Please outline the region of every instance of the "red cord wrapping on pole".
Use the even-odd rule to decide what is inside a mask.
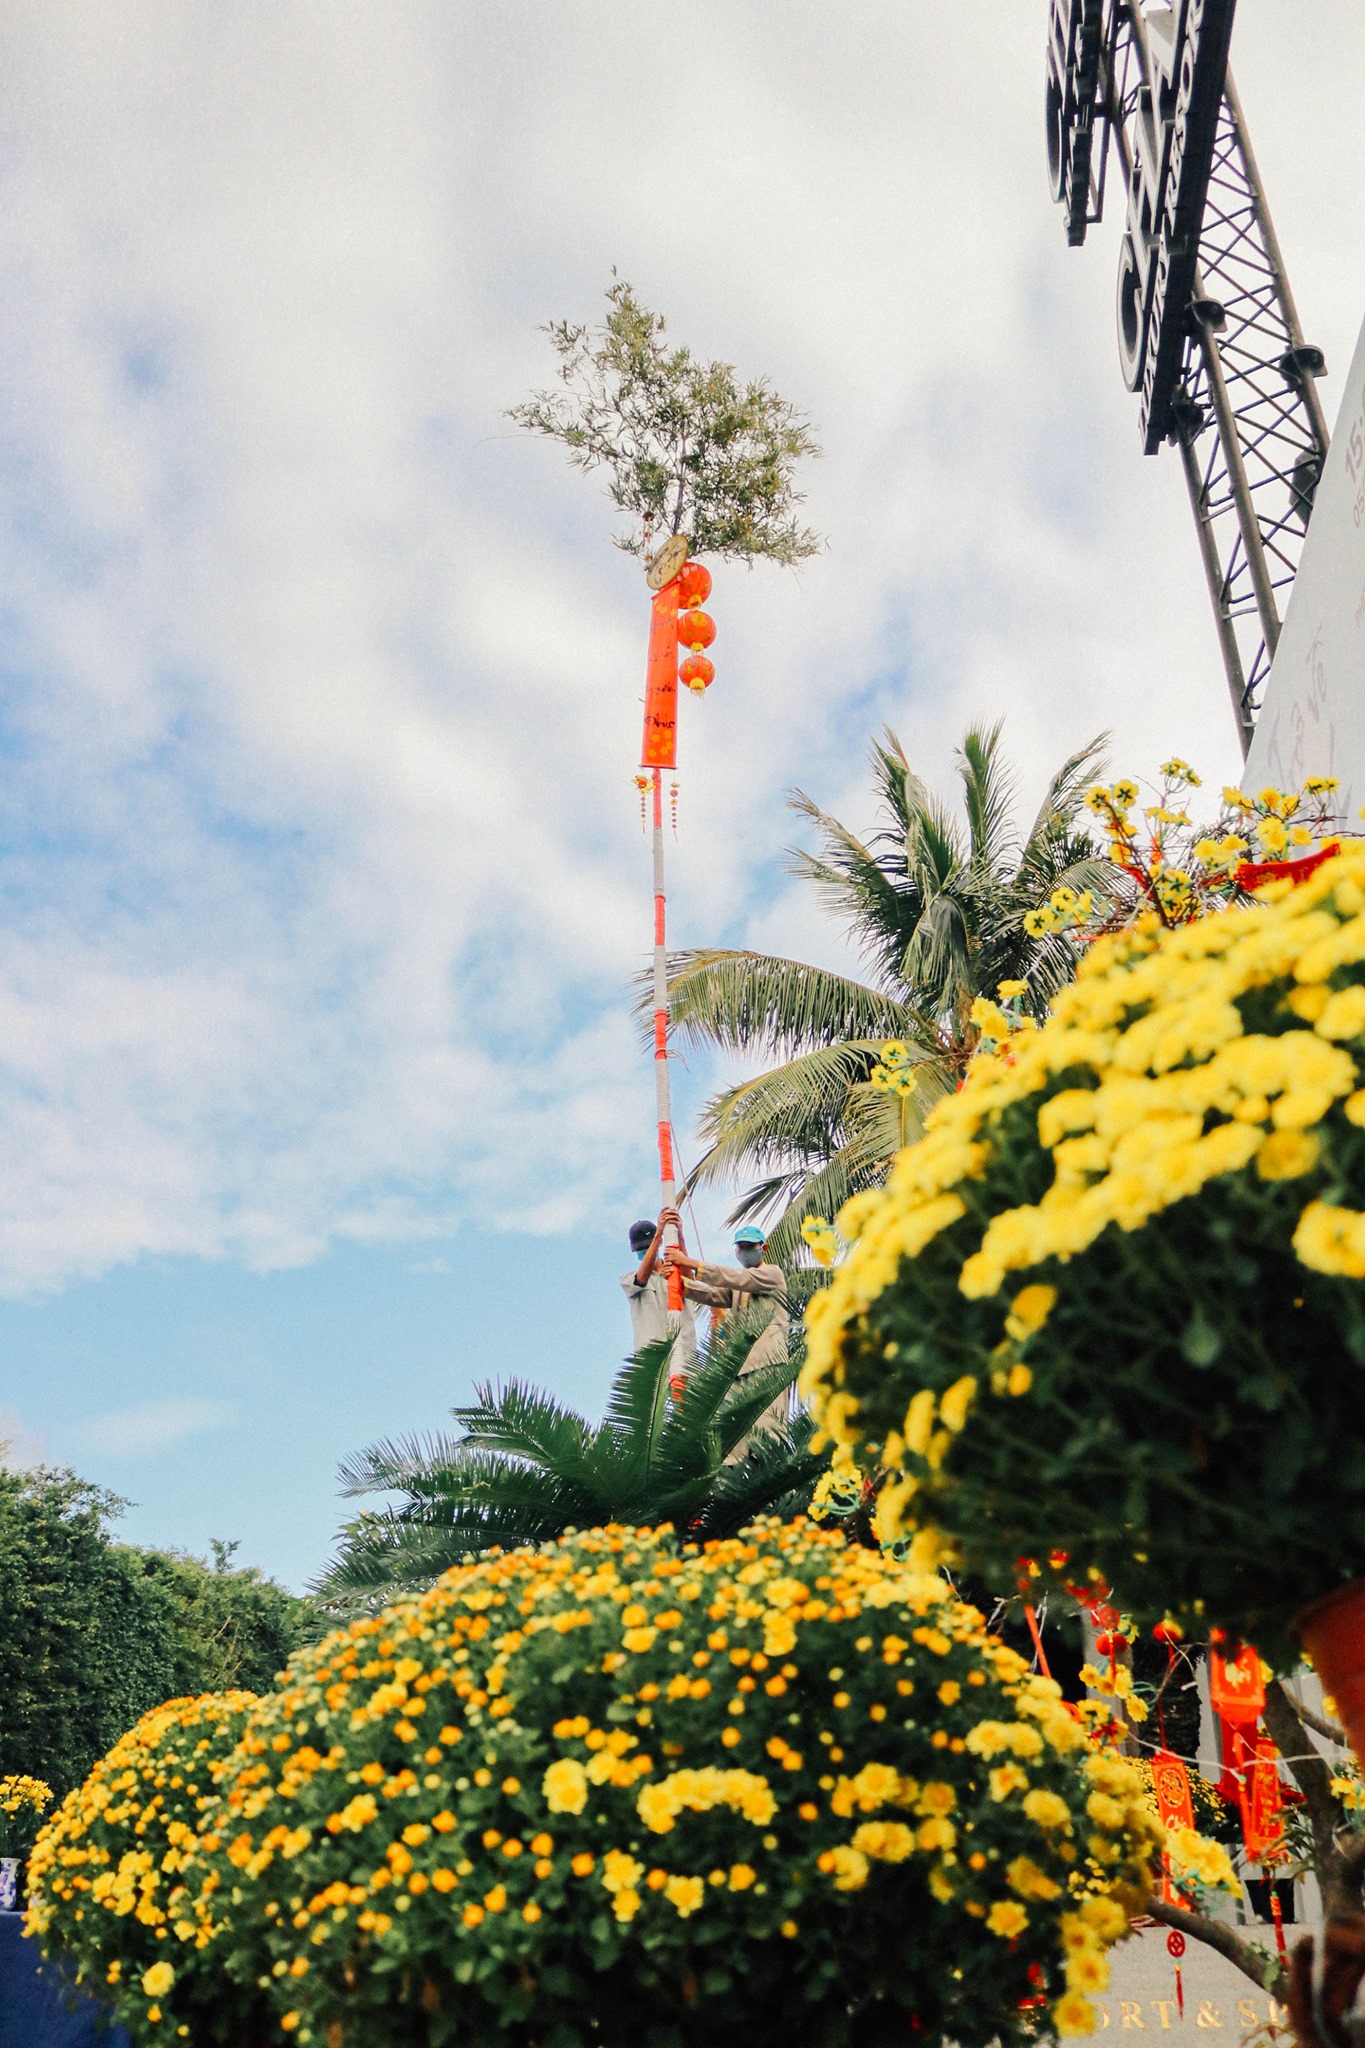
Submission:
[[[655,766],[652,772],[652,792],[654,859],[654,1051],[656,1079],[657,1134],[662,1206],[672,1207],[675,1201],[676,1181],[672,1144],[670,1085],[668,1063],[668,1012],[666,974],[666,896],[664,880],[662,768]],[[683,1280],[681,1273],[671,1267],[667,1274],[668,1310],[680,1314],[684,1307]],[[651,665],[655,654],[653,633],[651,637]],[[676,638],[672,657],[676,676]],[[656,613],[663,591],[655,600]],[[676,615],[676,588],[673,607]]]

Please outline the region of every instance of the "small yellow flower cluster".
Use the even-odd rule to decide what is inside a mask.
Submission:
[[[904,1097],[913,1096],[918,1086],[918,1069],[911,1059],[910,1049],[904,1041],[892,1040],[883,1044],[878,1062],[872,1069],[869,1078],[871,1087],[878,1093],[890,1093]]]
[[[1347,1773],[1333,1776],[1330,1783],[1331,1792],[1340,1800],[1347,1813],[1359,1813],[1365,1810],[1365,1786],[1357,1769]]]
[[[54,1796],[50,1787],[43,1781],[27,1775],[10,1775],[0,1778],[0,1814],[9,1817],[18,1816],[26,1809],[40,1813],[50,1805]]]
[[[839,1240],[834,1226],[826,1218],[819,1216],[809,1216],[802,1223],[801,1236],[808,1247],[816,1264],[824,1268],[831,1266],[837,1257]]]
[[[24,1774],[11,1774],[0,1779],[0,1855],[25,1859],[33,1845],[41,1815],[52,1803],[54,1795],[50,1786],[43,1781]]]
[[[1064,885],[1053,890],[1045,903],[1028,911],[1023,918],[1024,931],[1031,937],[1037,938],[1052,933],[1066,932],[1084,927],[1096,913],[1096,898],[1092,890],[1077,891]]]
[[[1222,1844],[1204,1837],[1191,1827],[1173,1826],[1166,1830],[1166,1852],[1173,1879],[1181,1889],[1189,1889],[1189,1879],[1208,1890],[1224,1890],[1238,1899],[1241,1895],[1241,1885],[1227,1852]]]
[[[640,1817],[652,1832],[663,1834],[673,1830],[677,1816],[685,1811],[706,1812],[722,1806],[730,1808],[756,1827],[769,1824],[776,1810],[776,1800],[766,1777],[742,1770],[708,1767],[676,1771],[645,1788],[635,1801]]]

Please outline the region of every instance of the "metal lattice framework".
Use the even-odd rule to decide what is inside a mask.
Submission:
[[[1220,99],[1179,377],[1170,408],[1194,517],[1242,752],[1249,746],[1262,686],[1270,669],[1329,440],[1315,379],[1326,368],[1321,351],[1305,342],[1230,67]],[[1089,62],[1097,0],[1072,0],[1068,98],[1062,117],[1074,135],[1085,130],[1067,197],[1069,242],[1078,243],[1103,209],[1106,145],[1113,136],[1127,186],[1132,181],[1140,109],[1158,88],[1145,18],[1132,0],[1107,0],[1096,62]],[[1049,107],[1049,148],[1053,150],[1053,112]]]

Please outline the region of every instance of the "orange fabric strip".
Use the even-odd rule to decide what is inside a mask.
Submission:
[[[679,587],[676,579],[654,595],[652,604],[641,762],[644,767],[673,769],[677,767],[678,615]]]

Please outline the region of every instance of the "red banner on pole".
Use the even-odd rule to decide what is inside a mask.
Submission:
[[[655,594],[652,603],[641,763],[646,768],[676,769],[677,723],[679,583],[676,578]]]
[[[1187,1768],[1184,1761],[1164,1749],[1153,1754],[1151,1765],[1155,1795],[1161,1820],[1164,1826],[1194,1827],[1192,1796]]]
[[[1213,1709],[1229,1722],[1249,1730],[1254,1727],[1265,1706],[1265,1694],[1259,1655],[1252,1645],[1244,1645],[1234,1659],[1226,1659],[1215,1649],[1210,1650],[1209,1661],[1210,1698]]]
[[[1163,1748],[1152,1755],[1151,1764],[1154,1791],[1160,1819],[1164,1827],[1194,1828],[1192,1795],[1187,1767],[1182,1760]],[[1184,1897],[1172,1883],[1163,1857],[1162,1895],[1167,1904],[1185,1904]]]
[[[1282,1797],[1275,1744],[1263,1734],[1256,1741],[1243,1774],[1240,1795],[1242,1827],[1248,1860],[1265,1864],[1275,1860],[1283,1846]]]

